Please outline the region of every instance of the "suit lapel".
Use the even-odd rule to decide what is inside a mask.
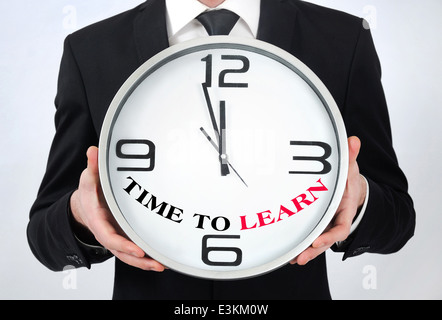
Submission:
[[[258,39],[275,45],[289,52],[292,46],[292,45],[295,28],[295,23],[297,15],[297,9],[286,0],[261,0],[261,12],[258,33]]]
[[[144,63],[146,61],[159,52],[165,49],[169,46],[166,22],[166,8],[164,0],[148,0],[139,7],[139,12],[134,21],[134,36],[140,64]]]

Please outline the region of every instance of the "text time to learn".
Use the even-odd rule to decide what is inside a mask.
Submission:
[[[288,204],[279,206],[279,211],[273,210],[266,210],[261,212],[239,216],[241,229],[243,231],[265,227],[282,221],[291,217],[312,205],[319,199],[319,193],[328,191],[328,189],[322,182],[320,178],[316,183],[317,184],[310,187],[304,192],[290,200]],[[158,200],[156,196],[152,195],[149,191],[146,190],[131,177],[126,178],[131,181],[128,186],[123,189],[138,202],[151,212],[153,212],[165,218],[170,221],[177,223],[181,223],[185,217],[184,210],[179,208],[164,201]],[[192,216],[195,221],[195,228],[200,229],[210,228],[216,231],[228,231],[231,225],[229,218],[221,216],[217,217],[195,213]]]

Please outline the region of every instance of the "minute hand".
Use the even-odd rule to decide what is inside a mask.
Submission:
[[[202,86],[207,106],[211,120],[213,128],[216,134],[216,138],[219,145],[220,135],[215,117],[212,106],[211,101],[208,90],[208,86],[204,83],[203,82]]]

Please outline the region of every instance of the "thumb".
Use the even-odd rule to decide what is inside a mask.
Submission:
[[[353,136],[349,138],[348,137],[349,156],[349,163],[351,163],[355,162],[359,154],[361,146],[361,142],[359,138],[355,136]]]
[[[98,170],[98,148],[93,146],[88,149],[86,154],[88,159],[87,166],[90,171],[95,175],[98,175],[99,171]]]

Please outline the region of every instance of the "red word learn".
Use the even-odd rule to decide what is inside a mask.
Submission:
[[[295,210],[293,211],[282,205],[281,205],[279,210],[279,214],[276,216],[269,210],[258,213],[254,215],[248,215],[240,216],[241,222],[241,230],[246,230],[264,227],[281,221],[298,213],[309,206],[316,202],[319,198],[312,193],[317,192],[329,191],[322,182],[320,178],[317,182],[320,185],[313,186],[307,189],[306,192],[299,195],[292,199],[291,201],[294,205]]]

